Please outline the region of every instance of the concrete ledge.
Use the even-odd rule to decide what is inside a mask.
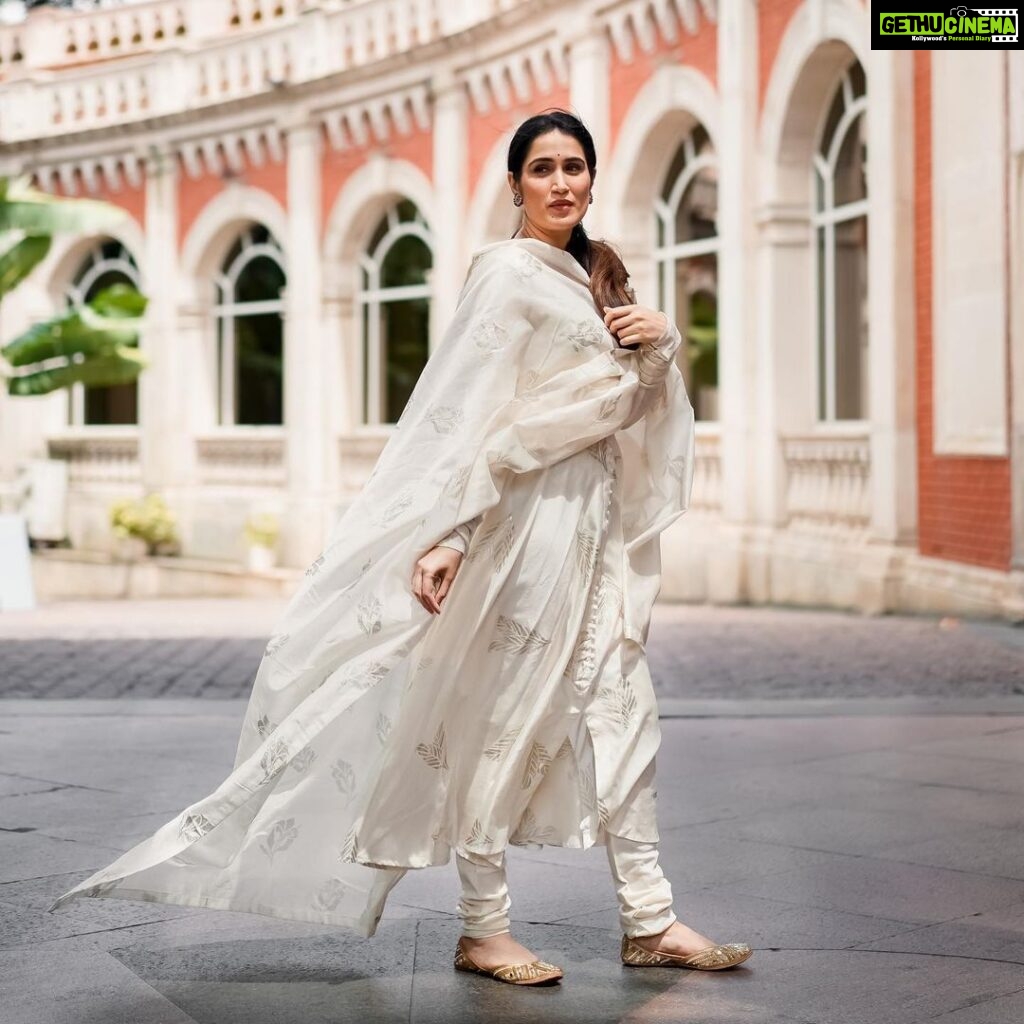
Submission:
[[[1024,621],[1024,572],[1016,568],[1005,571],[922,555],[913,547],[837,534],[833,536],[753,524],[736,525],[689,513],[662,535],[663,578],[660,599],[692,603],[739,604],[826,608],[876,615],[891,613],[941,615],[1000,620],[1015,623]]]
[[[264,573],[254,573],[234,562],[162,556],[147,557],[135,562],[118,561],[106,552],[63,549],[47,549],[32,551],[33,577],[37,600],[41,602],[72,599],[147,598],[166,597],[289,597],[294,591],[303,570],[277,567]]]

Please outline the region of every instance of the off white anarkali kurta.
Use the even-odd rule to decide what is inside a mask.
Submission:
[[[452,849],[493,853],[511,844],[589,847],[610,833],[656,842],[654,771],[661,730],[644,651],[652,604],[660,586],[659,534],[687,508],[692,477],[693,413],[673,356],[682,339],[673,324],[655,346],[620,349],[593,304],[586,272],[569,253],[536,239],[515,238],[476,250],[452,325],[422,375],[367,485],[341,519],[275,629],[254,683],[232,772],[215,792],[187,808],[150,837],[58,898],[51,911],[79,896],[140,899],[253,912],[340,925],[374,935],[388,893],[408,869],[448,862]],[[414,559],[438,543],[461,544],[469,547],[440,616],[429,614],[410,591]]]

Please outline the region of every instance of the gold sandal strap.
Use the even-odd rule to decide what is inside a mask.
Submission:
[[[506,965],[496,968],[493,973],[498,978],[503,981],[511,981],[534,980],[558,970],[555,965],[541,960],[536,960],[530,963]]]

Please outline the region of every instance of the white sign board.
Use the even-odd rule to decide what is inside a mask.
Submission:
[[[2,513],[0,517],[0,612],[12,610],[31,610],[36,608],[29,546],[25,520],[21,515]]]

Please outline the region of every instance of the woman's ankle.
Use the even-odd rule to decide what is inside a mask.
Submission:
[[[475,936],[463,934],[462,939],[469,943],[486,941],[488,939],[495,938],[502,935],[509,936],[511,933],[511,929],[504,929],[503,931],[497,932],[482,936]]]

